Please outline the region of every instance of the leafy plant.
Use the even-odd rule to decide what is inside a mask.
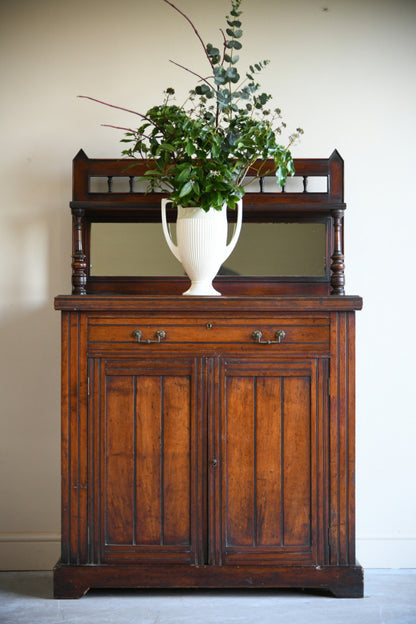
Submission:
[[[293,161],[289,148],[303,132],[300,127],[291,135],[287,146],[283,147],[278,141],[286,125],[281,119],[281,111],[277,108],[270,110],[268,105],[273,96],[262,91],[256,77],[269,64],[268,60],[257,61],[242,74],[238,67],[239,56],[237,52],[242,48],[241,0],[231,0],[231,12],[226,16],[227,28],[221,30],[222,42],[219,47],[204,42],[191,19],[169,0],[163,0],[185,18],[193,29],[201,44],[209,66],[209,75],[203,76],[173,61],[170,61],[198,78],[196,86],[190,90],[184,103],[180,106],[174,104],[175,90],[170,87],[165,90],[163,104],[152,107],[144,114],[83,96],[101,103],[139,116],[143,120],[137,129],[112,127],[127,131],[121,142],[131,144],[121,152],[126,157],[149,159],[149,168],[144,177],[148,181],[147,191],[158,189],[167,192],[175,205],[200,207],[207,211],[212,207],[220,211],[225,204],[232,208],[243,195],[248,184],[271,171],[265,162],[271,158],[278,183],[283,186],[288,175],[294,175]]]

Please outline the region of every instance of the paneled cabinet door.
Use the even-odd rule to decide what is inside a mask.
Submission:
[[[163,361],[90,360],[90,377],[94,380],[90,402],[95,443],[92,451],[95,476],[91,502],[90,535],[94,535],[93,543],[97,545],[92,560],[98,563],[130,562],[197,563],[201,555],[198,551],[200,527],[198,469],[190,469],[202,461],[199,441],[198,390],[196,386],[195,363],[191,360],[171,360]]]
[[[323,562],[324,558],[324,540],[323,529],[324,517],[323,490],[324,466],[322,449],[327,425],[327,401],[326,396],[327,360],[316,360],[284,362],[252,359],[248,360],[227,360],[223,362],[219,376],[221,381],[221,421],[217,433],[217,448],[213,451],[219,461],[213,489],[217,498],[215,527],[217,546],[212,552],[212,560],[222,564],[265,563],[300,564]]]

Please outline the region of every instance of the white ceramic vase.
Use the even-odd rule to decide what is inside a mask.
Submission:
[[[166,212],[166,205],[171,200],[162,198],[161,210],[163,231],[167,244],[174,255],[181,263],[191,282],[190,288],[183,295],[206,296],[220,296],[221,294],[213,287],[212,282],[222,265],[234,249],[241,231],[242,219],[242,199],[237,204],[237,220],[231,241],[227,245],[227,234],[228,230],[226,205],[219,211],[212,208],[207,212],[198,207],[178,207],[176,230],[177,246],[173,242],[167,225]]]

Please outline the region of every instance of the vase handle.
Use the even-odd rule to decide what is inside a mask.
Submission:
[[[161,201],[161,208],[162,228],[164,236],[169,247],[174,256],[181,262],[178,246],[173,243],[167,223],[166,214],[166,204],[172,202],[167,198],[163,198]]]
[[[241,231],[242,223],[242,198],[237,203],[237,220],[232,237],[230,243],[226,246],[225,255],[223,262],[230,256],[236,245]]]

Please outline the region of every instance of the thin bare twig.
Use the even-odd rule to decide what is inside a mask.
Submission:
[[[87,99],[88,99],[104,105],[107,106],[114,108],[137,115],[143,118],[148,119],[144,115],[136,111],[131,110],[123,107],[118,106],[93,98],[89,96],[80,95],[76,97]]]
[[[177,7],[174,4],[168,0],[164,0],[164,2],[171,6],[174,9],[186,19],[193,29],[201,44],[203,48],[211,67],[213,67],[212,61],[211,60],[204,42],[198,31],[193,23],[188,16]]]
[[[132,133],[136,136],[140,136],[148,139],[152,138],[143,133],[140,133],[135,130],[130,128],[122,127],[110,124],[101,124],[101,126],[106,127],[122,130]]]
[[[225,34],[222,28],[220,28],[220,31],[223,37],[223,51],[221,65],[223,65],[225,61],[225,57],[227,41],[225,35]]]
[[[169,62],[170,62],[190,73],[194,75],[204,82],[211,88],[213,88],[212,86],[206,78],[202,77],[202,76],[177,62],[170,59]]]
[[[134,134],[138,134],[136,130],[129,128],[117,126],[109,124],[101,124],[101,126],[106,127],[123,130],[130,132]]]
[[[79,98],[87,99],[104,105],[110,107],[130,113],[137,115],[143,119],[147,121],[156,128],[162,132],[164,130],[158,126],[153,120],[139,112],[122,107],[118,106],[88,96],[78,95]]]

